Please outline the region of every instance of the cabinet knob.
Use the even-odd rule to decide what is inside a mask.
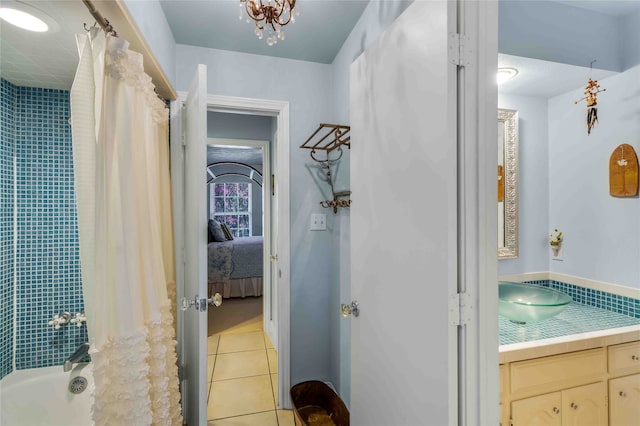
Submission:
[[[578,405],[572,402],[570,405],[571,408],[575,410],[579,409],[578,408]]]
[[[619,396],[624,397],[626,397],[627,396],[625,392],[624,391],[620,391],[619,394]]]
[[[640,360],[640,356],[639,358],[638,356],[634,354],[634,355],[631,356],[631,359],[635,361],[636,361]]]
[[[560,409],[556,407],[553,407],[553,413],[558,414],[560,413]]]

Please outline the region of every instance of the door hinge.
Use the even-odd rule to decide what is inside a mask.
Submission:
[[[472,319],[473,305],[473,300],[470,294],[466,293],[458,293],[450,296],[449,301],[449,321],[451,326],[461,326],[470,323]]]
[[[275,196],[275,174],[271,174],[271,195],[274,196]]]
[[[448,45],[450,62],[460,67],[466,67],[471,66],[472,51],[471,48],[470,37],[464,34],[454,33],[449,33],[449,41]]]
[[[185,132],[182,132],[181,139],[181,145],[185,147],[186,147],[187,143],[186,136]]]

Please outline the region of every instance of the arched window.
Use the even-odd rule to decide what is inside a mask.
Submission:
[[[252,183],[257,184],[261,189],[263,179],[262,175],[256,168],[242,163],[230,162],[218,162],[207,165],[209,196],[209,205],[210,217],[222,223],[226,223],[234,237],[247,237],[252,236],[252,208],[253,198]]]

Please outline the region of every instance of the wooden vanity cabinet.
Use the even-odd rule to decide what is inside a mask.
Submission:
[[[607,424],[606,385],[602,382],[596,383],[529,398],[512,402],[512,426],[544,425],[565,426],[602,426]]]
[[[500,365],[500,401],[501,407],[500,419],[503,426],[551,425],[560,426],[640,426],[640,341],[635,340],[631,342],[611,345],[541,357],[521,358]]]
[[[562,405],[561,392],[552,393],[528,398],[513,402],[511,406],[511,421],[513,426],[561,426],[562,422],[561,409]]]
[[[635,426],[640,424],[640,374],[631,375],[609,380],[609,424],[612,426]]]
[[[608,418],[607,401],[607,387],[604,381],[592,384],[578,387],[562,391],[562,426],[600,426],[607,425]]]

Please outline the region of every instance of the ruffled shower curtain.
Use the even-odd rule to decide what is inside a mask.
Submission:
[[[175,301],[175,279],[168,149],[168,113],[164,104],[155,94],[151,78],[143,72],[142,55],[129,50],[126,41],[94,29],[88,33],[76,35],[80,59],[71,94],[72,132],[83,288],[95,384],[92,416],[96,425],[177,425],[182,423],[176,359],[176,347],[171,298]]]

